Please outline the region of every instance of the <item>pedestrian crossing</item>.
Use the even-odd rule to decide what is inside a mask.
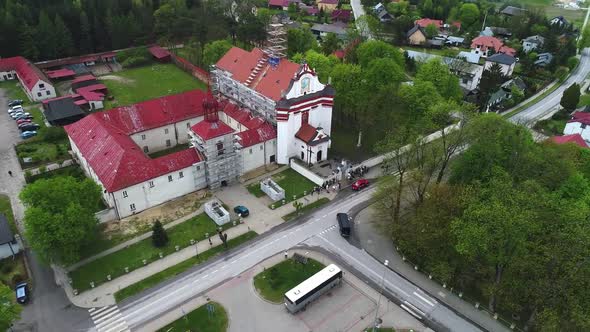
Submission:
[[[322,235],[333,230],[337,227],[337,225],[333,225],[325,229],[321,232],[320,231],[319,235]]]
[[[117,305],[112,305],[99,308],[91,308],[88,310],[92,320],[95,325],[97,332],[129,332],[131,331],[128,326]]]

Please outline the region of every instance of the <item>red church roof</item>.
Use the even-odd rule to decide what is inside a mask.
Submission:
[[[191,130],[205,141],[214,138],[228,134],[232,133],[234,130],[230,127],[221,121],[217,120],[218,121],[211,121],[203,120],[196,124],[191,127]]]
[[[440,29],[443,25],[443,21],[441,20],[432,19],[428,18],[423,18],[418,20],[417,21],[416,19],[415,24],[421,26],[419,27],[425,28],[430,25],[433,24],[438,29]]]
[[[557,144],[573,143],[579,146],[584,148],[588,148],[588,145],[585,141],[580,134],[574,134],[570,135],[558,136],[554,136],[550,139]]]
[[[233,79],[247,85],[252,89],[273,100],[278,102],[282,97],[282,92],[287,92],[291,80],[299,69],[299,65],[286,59],[281,59],[277,67],[271,67],[264,59],[262,50],[255,48],[250,52],[244,50],[233,46],[216,64],[217,67],[232,74]],[[257,65],[259,69],[256,73]]]
[[[157,59],[164,59],[170,56],[171,55],[169,51],[161,47],[156,45],[149,48],[149,52]]]
[[[108,192],[113,192],[189,166],[202,160],[195,149],[189,149],[153,159],[146,155],[128,135],[135,133],[203,115],[202,100],[205,96],[205,91],[195,90],[176,95],[168,96],[106,111],[93,113],[75,123],[64,127],[69,136],[100,180]]]
[[[273,125],[265,121],[263,124],[256,128],[250,129],[236,134],[239,143],[243,148],[251,146],[273,139],[277,137],[277,132]]]
[[[40,80],[50,84],[50,82],[47,77],[38,68],[23,57],[19,56],[15,57],[0,59],[0,71],[10,71],[15,70],[20,80],[25,84],[26,88],[30,91],[36,84]]]

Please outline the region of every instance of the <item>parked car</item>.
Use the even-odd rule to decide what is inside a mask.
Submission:
[[[352,184],[352,190],[358,191],[368,186],[369,186],[369,181],[365,179],[359,179]]]
[[[30,123],[31,121],[31,119],[25,118],[21,118],[16,121],[17,125],[19,124],[26,123]]]
[[[24,112],[24,110],[20,105],[18,106],[12,107],[7,110],[7,111],[9,114],[17,112]]]
[[[242,217],[247,217],[249,214],[249,210],[244,206],[240,206],[242,205],[234,207],[234,212]]]
[[[16,113],[13,113],[9,116],[13,117],[11,118],[15,120],[19,117],[25,114],[22,112],[14,112]]]
[[[16,299],[18,303],[23,304],[27,303],[29,300],[29,294],[30,292],[27,283],[20,283],[16,285],[15,289]]]
[[[338,213],[337,216],[337,220],[341,236],[345,237],[349,237],[351,233],[351,218],[345,213]]]
[[[39,129],[40,127],[38,124],[34,123],[28,123],[18,128],[23,132],[30,131],[35,131]]]
[[[16,120],[18,120],[22,119],[31,120],[33,119],[33,116],[31,115],[26,115],[28,116],[21,117]]]
[[[20,115],[17,115],[15,119],[16,120],[23,119],[21,118],[26,118],[31,116],[31,114],[27,112],[23,113],[20,113]]]
[[[8,103],[8,107],[12,107],[14,106],[21,105],[23,104],[23,100],[15,99],[17,100],[10,100]]]
[[[26,139],[30,138],[37,135],[37,132],[35,131],[25,131],[20,134],[21,138]]]

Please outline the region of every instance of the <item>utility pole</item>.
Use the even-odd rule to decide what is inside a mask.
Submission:
[[[384,286],[384,278],[389,262],[388,260],[385,260],[383,264],[384,264],[383,272],[382,276],[381,285],[379,296],[376,309],[375,314],[374,322],[372,331],[375,332],[378,324],[377,318],[378,320],[378,314],[379,308]]]

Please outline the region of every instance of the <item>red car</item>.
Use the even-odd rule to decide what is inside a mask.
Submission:
[[[31,121],[31,119],[20,119],[16,121],[17,125],[24,123],[30,123]]]
[[[369,181],[365,179],[359,179],[352,184],[352,190],[358,191],[368,186],[369,186]]]

